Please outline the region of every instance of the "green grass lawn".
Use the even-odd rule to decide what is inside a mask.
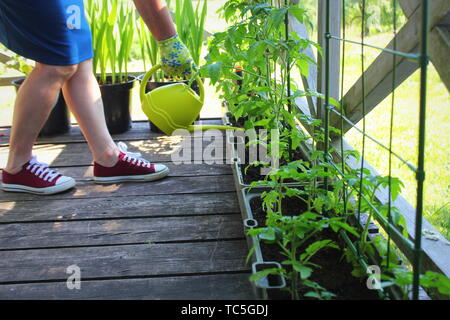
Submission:
[[[426,168],[425,197],[425,217],[448,238],[450,237],[449,189],[450,179],[449,169],[450,165],[449,147],[450,135],[449,125],[450,121],[450,104],[449,93],[440,80],[435,68],[430,64],[428,84]],[[418,115],[419,99],[419,75],[417,71],[395,91],[395,104],[393,137],[393,150],[415,165],[417,160]],[[391,101],[390,95],[366,117],[366,132],[387,146],[389,141],[389,125]],[[361,73],[360,47],[353,45],[347,45],[345,65],[345,92],[358,79]],[[416,182],[414,174],[404,165],[394,158],[393,163],[393,175],[401,178],[405,185],[402,195],[413,205],[415,205],[416,191]],[[366,138],[366,159],[383,175],[388,175],[388,153]],[[0,87],[0,125],[7,125],[11,123],[15,92],[12,87]],[[227,1],[223,0],[208,0],[208,17],[205,28],[212,33],[226,29],[226,23],[218,17],[217,10]],[[206,104],[202,116],[220,116],[220,111],[218,95],[213,88],[207,85]],[[392,39],[392,34],[378,34],[365,39],[369,43],[380,46],[386,45]],[[346,139],[357,149],[361,148],[361,135],[354,128],[346,135]],[[144,119],[137,96],[133,108],[133,119]],[[367,67],[379,52],[367,48],[365,62]],[[143,70],[142,63],[138,60],[134,60],[131,65],[130,70]],[[350,29],[347,36],[355,40],[359,40],[358,30]],[[12,73],[0,66],[0,75],[12,75]]]
[[[449,93],[441,81],[433,65],[430,64],[428,76],[427,106],[426,125],[426,155],[425,168],[426,172],[425,189],[425,216],[445,237],[450,238],[450,212],[449,195],[450,173],[449,169],[450,159],[449,153],[450,141],[450,100]],[[395,90],[393,141],[393,150],[416,167],[417,160],[420,74],[417,70],[413,75]],[[391,102],[393,97],[390,95],[366,117],[366,132],[386,146],[389,146]],[[393,157],[392,162],[392,170],[393,176],[399,177],[405,185],[402,195],[415,207],[417,185],[414,173],[399,160]],[[344,88],[348,89],[359,78],[361,71],[360,47],[355,45],[347,45],[346,50]],[[382,175],[388,175],[388,167],[389,155],[387,151],[366,138],[366,148],[365,157]],[[357,130],[353,129],[346,134],[346,140],[361,152],[362,136]],[[391,39],[391,34],[378,34],[368,38],[367,41],[374,45],[385,46]],[[378,50],[367,49],[365,62],[366,66],[377,57]],[[358,129],[362,129],[362,120],[358,125]],[[353,34],[354,40],[358,38]]]

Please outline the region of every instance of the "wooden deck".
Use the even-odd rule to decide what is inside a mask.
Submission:
[[[147,122],[134,122],[132,131],[114,136],[114,140],[126,142],[131,152],[141,152],[144,157],[154,162],[163,162],[171,169],[170,177],[156,182],[95,185],[92,181],[92,160],[87,146],[77,127],[73,127],[70,133],[50,138],[42,138],[36,143],[35,152],[39,161],[48,163],[64,174],[73,176],[78,181],[75,189],[58,195],[46,196],[0,192],[0,299],[254,299],[249,279],[250,267],[245,262],[248,248],[244,237],[239,207],[230,166],[226,164],[179,164],[171,162],[171,154],[179,148],[182,139],[192,139],[192,144],[209,145],[209,141],[198,141],[197,137],[168,137],[150,133]],[[81,289],[67,289],[67,268],[73,265],[80,267]],[[8,150],[9,128],[0,128],[0,167],[4,167]],[[225,151],[213,156],[222,159],[227,155]]]

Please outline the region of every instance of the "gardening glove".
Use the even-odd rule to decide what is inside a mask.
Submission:
[[[193,69],[195,69],[195,65],[187,48],[181,40],[177,33],[174,36],[168,39],[157,42],[160,52],[162,69],[165,75],[173,77],[180,77],[188,79],[191,75]]]

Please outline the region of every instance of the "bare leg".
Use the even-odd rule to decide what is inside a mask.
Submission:
[[[167,39],[175,35],[176,31],[168,9],[164,0],[134,0],[134,2],[138,11],[149,28],[156,40],[159,41]]]
[[[102,100],[100,90],[96,79],[92,72],[92,60],[88,60],[79,64],[77,71],[63,86],[63,90],[64,96],[69,108],[76,118],[79,125],[87,141],[95,162],[107,167],[113,166],[117,161],[119,154],[119,150],[110,135],[106,125]]]
[[[52,66],[39,63],[36,63],[36,67],[20,87],[16,100],[13,116],[13,120],[11,133],[9,154],[7,164],[4,170],[12,174],[19,172],[24,164],[31,159],[33,145],[38,135],[56,102],[59,91],[65,81],[73,75],[78,66]]]

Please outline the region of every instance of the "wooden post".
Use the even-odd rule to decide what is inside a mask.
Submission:
[[[330,97],[336,99],[334,100],[339,101],[340,75],[340,41],[332,40],[330,42],[330,71],[329,75],[330,79]],[[330,2],[330,11],[333,13],[330,17],[330,29],[331,35],[340,36],[341,24],[342,0],[334,0]],[[325,52],[325,34],[326,12],[325,8],[326,0],[318,0],[318,43]],[[317,91],[321,93],[325,93],[325,64],[324,57],[318,55],[318,62]],[[318,98],[317,111],[318,118],[323,119],[325,118],[325,114],[322,101]]]
[[[429,35],[429,45],[430,59],[444,84],[450,92],[450,69],[448,66],[448,57],[450,57],[450,13],[447,1],[447,7],[444,6],[440,8],[444,11],[443,12],[447,11],[444,17],[434,28],[431,28]],[[420,9],[421,5],[421,0],[399,0],[399,3],[405,15],[408,19],[412,17],[414,13]]]

